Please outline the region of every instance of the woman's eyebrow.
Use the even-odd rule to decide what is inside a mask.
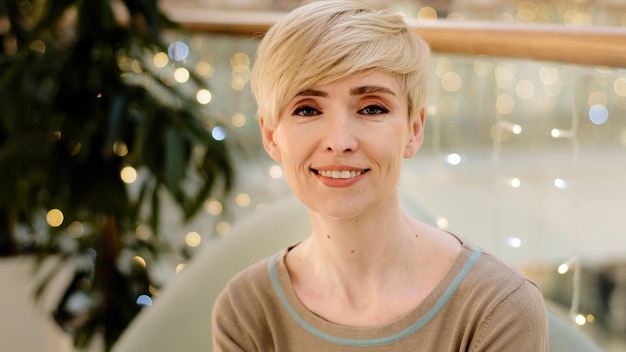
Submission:
[[[351,95],[361,95],[375,93],[384,93],[393,95],[397,94],[393,91],[385,87],[380,86],[376,86],[370,85],[372,86],[366,86],[356,87],[351,90]]]
[[[297,94],[296,96],[309,96],[324,97],[328,97],[328,93],[327,93],[323,91],[312,89],[305,89]]]

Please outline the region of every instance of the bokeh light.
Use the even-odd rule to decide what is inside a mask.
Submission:
[[[138,264],[142,267],[145,268],[147,267],[147,263],[145,259],[143,257],[139,256],[134,256],[133,259],[134,262]]]
[[[185,242],[187,246],[192,247],[192,248],[197,247],[201,244],[202,240],[201,235],[197,232],[193,231],[188,233],[185,236]]]
[[[190,50],[187,44],[181,41],[178,41],[171,43],[168,48],[168,54],[169,58],[175,61],[182,61],[186,60],[189,55]]]
[[[58,209],[52,209],[47,212],[46,219],[47,224],[52,227],[57,227],[61,226],[64,220],[64,215],[62,211]]]
[[[216,226],[216,231],[218,235],[223,236],[227,235],[229,233],[230,229],[230,224],[227,222],[221,221],[223,222],[219,222]]]
[[[141,224],[136,227],[135,232],[136,237],[141,240],[144,241],[148,240],[152,235],[152,232],[149,226],[145,224]]]
[[[226,137],[226,131],[223,127],[219,126],[215,127],[214,127],[211,132],[212,136],[215,140],[220,141],[224,140]]]
[[[269,169],[268,174],[269,172],[269,176],[273,179],[279,179],[283,177],[283,170],[281,166],[279,165],[272,165]]]
[[[152,300],[150,296],[146,295],[141,295],[137,298],[136,302],[138,305],[145,306],[151,306],[152,304]]]
[[[174,72],[174,79],[179,83],[184,83],[188,81],[190,77],[190,73],[187,69],[183,67],[178,67]]]
[[[74,221],[68,226],[67,230],[71,237],[77,239],[83,236],[85,231],[84,227],[82,223],[78,221]]]
[[[458,165],[461,163],[462,159],[462,158],[459,154],[455,153],[451,153],[446,156],[446,162],[450,165]]]
[[[421,8],[420,9],[417,14],[417,18],[422,21],[432,21],[437,20],[438,16],[437,12],[434,8],[426,6],[425,6]]]
[[[129,184],[134,183],[137,179],[137,172],[134,168],[130,166],[126,166],[121,170],[120,175],[121,178],[123,182]]]
[[[153,63],[156,67],[161,68],[165,67],[169,62],[169,58],[166,53],[162,52],[159,52],[154,55],[153,59]]]
[[[589,118],[592,123],[597,125],[601,125],[607,122],[609,116],[609,112],[605,105],[598,104],[594,104],[589,110],[589,115],[588,113]]]
[[[240,193],[242,194],[238,194],[236,198],[236,202],[238,206],[244,208],[249,206],[251,202],[251,200],[250,196],[246,193]]]
[[[215,71],[215,69],[212,65],[205,61],[200,61],[196,64],[195,69],[196,73],[200,76],[206,78],[210,78],[214,75]]]
[[[247,119],[245,115],[241,113],[238,113],[234,115],[233,116],[231,120],[231,121],[234,127],[236,127],[240,128],[246,125],[247,121]]]
[[[522,245],[522,241],[520,238],[516,237],[509,237],[507,240],[507,245],[512,248],[520,248]]]
[[[216,200],[210,200],[205,203],[205,208],[208,213],[212,215],[218,215],[222,213],[223,209],[223,207],[222,203]]]
[[[204,105],[209,104],[212,100],[212,94],[209,90],[205,89],[199,89],[196,95],[196,99],[199,103]]]
[[[449,224],[448,220],[444,217],[440,217],[442,216],[438,217],[437,216],[436,223],[437,227],[441,229],[447,229],[449,225]]]

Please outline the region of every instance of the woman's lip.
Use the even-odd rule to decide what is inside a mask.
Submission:
[[[337,179],[345,179],[357,177],[363,173],[363,171],[347,170],[317,170],[317,174],[321,176],[326,177]]]
[[[337,169],[330,170],[326,169],[321,171],[315,169],[311,169],[314,174],[322,184],[328,187],[335,188],[340,188],[349,187],[359,182],[365,174],[369,173],[369,169],[349,170],[335,170]]]
[[[322,177],[336,179],[348,179],[357,177],[369,171],[368,169],[361,169],[342,167],[344,168],[322,168],[316,169],[312,168],[311,170],[316,174]]]

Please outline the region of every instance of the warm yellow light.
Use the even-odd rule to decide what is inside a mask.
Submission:
[[[209,104],[212,100],[212,94],[209,90],[205,89],[200,89],[197,93],[196,95],[196,99],[199,103],[204,105]]]
[[[512,112],[514,107],[514,101],[512,97],[508,95],[504,94],[502,94],[497,96],[496,103],[496,109],[498,113],[504,115],[508,114]]]
[[[227,235],[230,230],[230,224],[226,222],[219,222],[216,226],[216,231],[220,236],[224,236]]]
[[[123,141],[120,140],[116,141],[115,141],[112,148],[115,155],[122,157],[127,155],[128,154],[128,150],[127,146]]]
[[[438,111],[438,109],[436,105],[434,104],[430,104],[426,107],[426,111],[427,115],[432,116],[433,116],[437,115]]]
[[[215,71],[214,67],[208,63],[204,61],[201,61],[196,64],[195,69],[196,73],[201,76],[207,78],[209,78],[213,76]]]
[[[436,11],[434,8],[425,6],[427,7],[423,7],[418,11],[417,18],[420,20],[430,21],[437,20],[438,16]]]
[[[608,104],[608,100],[606,95],[603,92],[599,91],[595,91],[591,93],[590,92],[588,99],[588,106],[591,107],[595,105],[601,105],[605,106]]]
[[[140,256],[135,256],[133,257],[133,261],[134,261],[138,264],[145,268],[147,265],[145,259]]]
[[[448,72],[443,75],[442,80],[442,85],[443,89],[449,92],[456,92],[460,87],[462,82],[461,78],[457,73],[453,72]]]
[[[581,26],[589,26],[593,25],[593,20],[590,14],[577,10],[568,10],[564,15],[564,24],[568,25]]]
[[[135,233],[138,239],[145,241],[149,239],[151,236],[151,230],[149,226],[144,224],[139,224],[135,230]]]
[[[202,240],[202,239],[199,233],[195,232],[190,232],[186,234],[185,239],[185,243],[190,247],[195,247],[199,246]]]
[[[236,91],[240,91],[243,90],[246,84],[246,80],[243,78],[239,76],[235,76],[237,77],[233,77],[231,81],[231,88]]]
[[[539,73],[538,73],[540,81],[544,84],[549,85],[551,85],[557,83],[559,79],[559,73],[558,69],[550,67],[544,67],[546,66],[539,68]]]
[[[244,53],[240,52],[236,53],[232,56],[230,61],[231,67],[235,72],[243,72],[247,70],[248,70],[250,63],[250,59],[248,55]]]
[[[186,68],[180,67],[174,71],[174,79],[179,83],[184,83],[188,81],[190,77],[190,73],[189,72]]]
[[[177,273],[181,272],[186,266],[186,264],[185,263],[181,263],[177,265],[175,270],[176,272]]]
[[[49,211],[48,212],[46,216],[46,220],[49,226],[54,227],[60,227],[64,220],[64,216],[62,212],[58,209],[53,209]]]
[[[564,264],[566,263],[559,265],[558,269],[557,270],[559,274],[564,274],[568,272],[569,271],[569,267],[568,264]]]
[[[283,170],[281,166],[277,165],[274,165],[269,168],[269,174],[272,179],[280,179],[283,175]]]
[[[512,84],[516,74],[514,66],[510,65],[502,64],[498,64],[495,69],[495,75],[496,83],[497,87],[505,89],[510,87]]]
[[[212,215],[218,215],[222,213],[223,209],[222,203],[216,200],[211,200],[205,203],[205,205],[206,211]]]
[[[163,52],[158,52],[160,53],[156,53],[153,58],[153,62],[155,66],[160,68],[164,67],[168,64],[169,60],[169,58],[167,54]]]
[[[575,317],[575,323],[580,326],[585,325],[586,321],[585,315],[579,314]]]
[[[239,207],[247,207],[250,205],[251,199],[249,195],[245,193],[240,193],[236,198],[236,202]]]
[[[525,22],[532,22],[536,19],[537,13],[537,9],[536,5],[532,2],[528,1],[523,1],[518,5],[517,10],[517,15],[519,19]]]
[[[130,184],[136,181],[137,177],[137,173],[135,169],[134,168],[130,166],[126,166],[121,170],[120,175],[122,181],[128,184]]]
[[[247,120],[244,114],[238,113],[234,115],[233,116],[231,120],[233,125],[234,126],[239,128],[246,125]]]

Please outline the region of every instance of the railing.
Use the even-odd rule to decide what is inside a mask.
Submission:
[[[496,57],[515,58],[576,64],[626,68],[626,27],[577,26],[497,23],[492,22],[436,21],[427,22],[410,21],[411,26],[428,42],[435,53],[474,55],[484,55]],[[285,14],[277,12],[247,12],[184,8],[166,9],[172,19],[193,31],[255,36],[259,36]]]

